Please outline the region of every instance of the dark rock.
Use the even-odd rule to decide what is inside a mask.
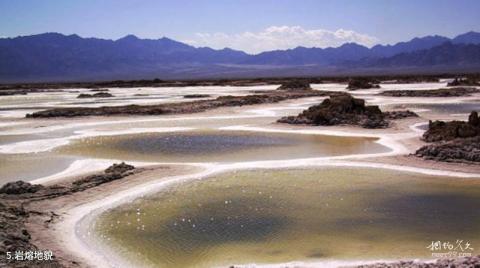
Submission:
[[[401,97],[450,97],[467,96],[471,94],[471,93],[475,93],[480,92],[480,90],[475,88],[469,87],[460,87],[458,88],[444,88],[429,90],[395,90],[385,91],[379,94],[384,96]]]
[[[348,90],[367,89],[376,88],[380,88],[380,86],[378,84],[379,82],[375,80],[373,80],[369,78],[355,78],[349,80],[347,88]]]
[[[383,83],[392,84],[401,84],[420,83],[428,83],[439,82],[439,78],[438,77],[426,76],[413,76],[411,77],[401,77],[396,79],[392,81],[382,81],[382,85]]]
[[[113,95],[109,93],[105,92],[98,92],[100,93],[96,93],[92,95],[92,97],[97,98],[104,98],[113,97]]]
[[[0,90],[0,96],[4,96],[19,95],[27,95],[28,93],[27,91],[23,90]]]
[[[109,90],[110,89],[106,89],[96,88],[97,89],[92,89],[89,91],[94,92],[108,92]]]
[[[264,94],[241,96],[222,96],[215,99],[197,100],[189,102],[171,103],[152,105],[133,105],[117,106],[95,107],[78,107],[58,108],[27,114],[26,118],[72,117],[83,116],[127,115],[150,115],[173,114],[177,114],[196,113],[221,107],[238,106],[266,103],[274,103],[289,99],[294,99],[308,97],[334,95],[339,93],[322,91],[306,90],[298,90],[296,91],[272,91]]]
[[[392,111],[384,112],[384,115],[386,119],[396,120],[410,117],[418,117],[418,114],[415,113],[409,110],[404,110],[406,111]]]
[[[123,162],[119,164],[114,164],[106,169],[103,174],[98,174],[87,176],[72,183],[73,187],[73,191],[78,191],[97,186],[101,184],[120,179],[133,174],[135,167],[131,165],[126,164]]]
[[[207,98],[211,96],[212,95],[206,94],[189,94],[187,95],[182,96],[185,98]]]
[[[478,115],[479,114],[475,111],[474,112],[473,110],[469,116],[468,120],[468,124],[474,126],[478,126],[476,127],[480,126],[480,121]]]
[[[113,95],[107,92],[97,92],[99,93],[91,94],[87,94],[83,93],[77,96],[77,98],[102,98],[113,97]]]
[[[94,96],[91,94],[82,93],[78,95],[77,98],[91,98]]]
[[[470,114],[468,122],[460,121],[452,121],[448,122],[440,121],[429,122],[428,130],[423,134],[423,139],[428,142],[447,141],[452,140],[458,138],[467,138],[476,136],[480,136],[480,128],[478,116],[477,112],[474,111]]]
[[[383,114],[378,106],[366,106],[364,100],[355,98],[347,94],[341,94],[343,95],[334,96],[324,100],[321,104],[313,106],[304,111],[296,117],[283,117],[277,121],[281,123],[298,124],[327,125],[337,125],[342,124],[359,125],[366,128],[384,128],[388,126],[388,121],[386,121]]]
[[[106,173],[123,173],[127,171],[135,169],[135,167],[131,165],[129,165],[124,162],[123,162],[119,164],[114,164],[106,169],[105,172]]]
[[[465,78],[456,78],[451,82],[447,83],[447,86],[480,86],[480,82],[473,78],[467,77],[463,77]]]
[[[311,90],[310,84],[308,82],[299,80],[293,80],[282,83],[282,85],[277,89],[280,90]]]
[[[0,188],[0,193],[5,194],[14,195],[28,193],[34,193],[43,188],[43,186],[41,185],[32,184],[27,182],[21,181],[17,181],[15,182],[11,182],[7,183]]]
[[[442,143],[437,143],[429,145],[424,146],[417,150],[415,154],[416,156],[431,160],[443,161],[450,162],[480,162],[480,135],[475,137],[462,139],[456,139],[448,142]]]
[[[428,129],[423,135],[423,139],[428,142],[434,142],[434,144],[424,146],[417,150],[415,154],[416,156],[439,161],[458,162],[480,162],[480,124],[477,112],[471,112],[468,122],[462,121],[452,121],[448,122],[440,121],[430,121]]]

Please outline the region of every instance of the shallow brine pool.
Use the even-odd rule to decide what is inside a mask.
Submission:
[[[322,135],[287,134],[237,131],[224,131],[207,130],[203,131],[168,133],[151,133],[135,135],[106,136],[82,139],[57,150],[62,153],[100,158],[108,158],[130,160],[167,162],[219,162],[242,161],[274,160],[300,158],[386,152],[388,148],[376,143],[376,138],[339,137]]]
[[[297,260],[304,261],[371,259],[432,258],[432,253],[428,247],[433,241],[449,242],[455,244],[457,240],[470,243],[474,254],[480,253],[480,180],[431,176],[380,169],[352,168],[319,168],[302,170],[262,170],[231,172],[204,179],[178,184],[147,198],[142,198],[103,213],[87,229],[103,244],[136,266],[181,267],[207,267],[254,263],[279,263]]]

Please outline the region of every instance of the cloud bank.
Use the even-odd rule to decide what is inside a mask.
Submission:
[[[353,42],[367,46],[372,46],[378,42],[377,38],[350,30],[339,29],[335,31],[331,31],[322,29],[314,29],[310,30],[297,26],[271,26],[259,32],[247,32],[236,34],[214,33],[196,33],[192,40],[185,40],[185,42],[198,47],[207,46],[217,49],[221,49],[227,47],[255,54],[260,52],[273,50],[294,48],[298,46],[311,47],[336,47],[348,42]]]

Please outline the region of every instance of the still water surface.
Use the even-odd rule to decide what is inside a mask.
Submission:
[[[375,259],[431,257],[431,253],[427,247],[432,241],[449,241],[453,243],[458,239],[471,242],[476,254],[480,252],[480,180],[431,176],[378,169],[352,168],[319,168],[302,170],[265,170],[241,171],[222,174],[206,179],[182,183],[171,187],[162,192],[110,210],[99,216],[90,231],[122,255],[131,259],[134,265],[149,265],[161,267],[207,267],[251,263],[276,263],[297,260],[315,261],[325,259]]]
[[[109,158],[130,160],[169,162],[223,162],[269,160],[330,156],[352,154],[385,152],[389,149],[377,143],[375,138],[340,137],[321,135],[309,135],[232,131],[226,131],[204,130],[204,131],[169,133],[151,133],[136,135],[106,136],[89,138],[77,141],[70,145],[62,147],[58,151],[62,153],[101,158]]]

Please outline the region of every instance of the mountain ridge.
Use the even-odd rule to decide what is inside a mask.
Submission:
[[[319,73],[340,68],[344,71],[358,71],[363,68],[386,68],[393,69],[406,66],[418,68],[427,68],[429,63],[444,66],[446,70],[460,66],[466,67],[479,63],[477,46],[480,46],[480,33],[471,31],[451,38],[436,35],[417,38],[391,45],[377,45],[370,48],[354,43],[346,43],[338,47],[317,48],[297,47],[292,49],[268,51],[253,55],[241,51],[228,48],[214,49],[207,47],[196,47],[165,37],[157,39],[141,39],[134,35],[129,35],[115,40],[96,38],[84,38],[75,34],[65,35],[58,33],[48,33],[10,38],[0,38],[0,81],[45,81],[62,79],[66,80],[139,78],[160,77],[165,78],[178,77],[182,78],[239,75],[251,75],[257,73],[261,75],[279,75],[287,69],[301,74],[306,69],[317,69]]]

